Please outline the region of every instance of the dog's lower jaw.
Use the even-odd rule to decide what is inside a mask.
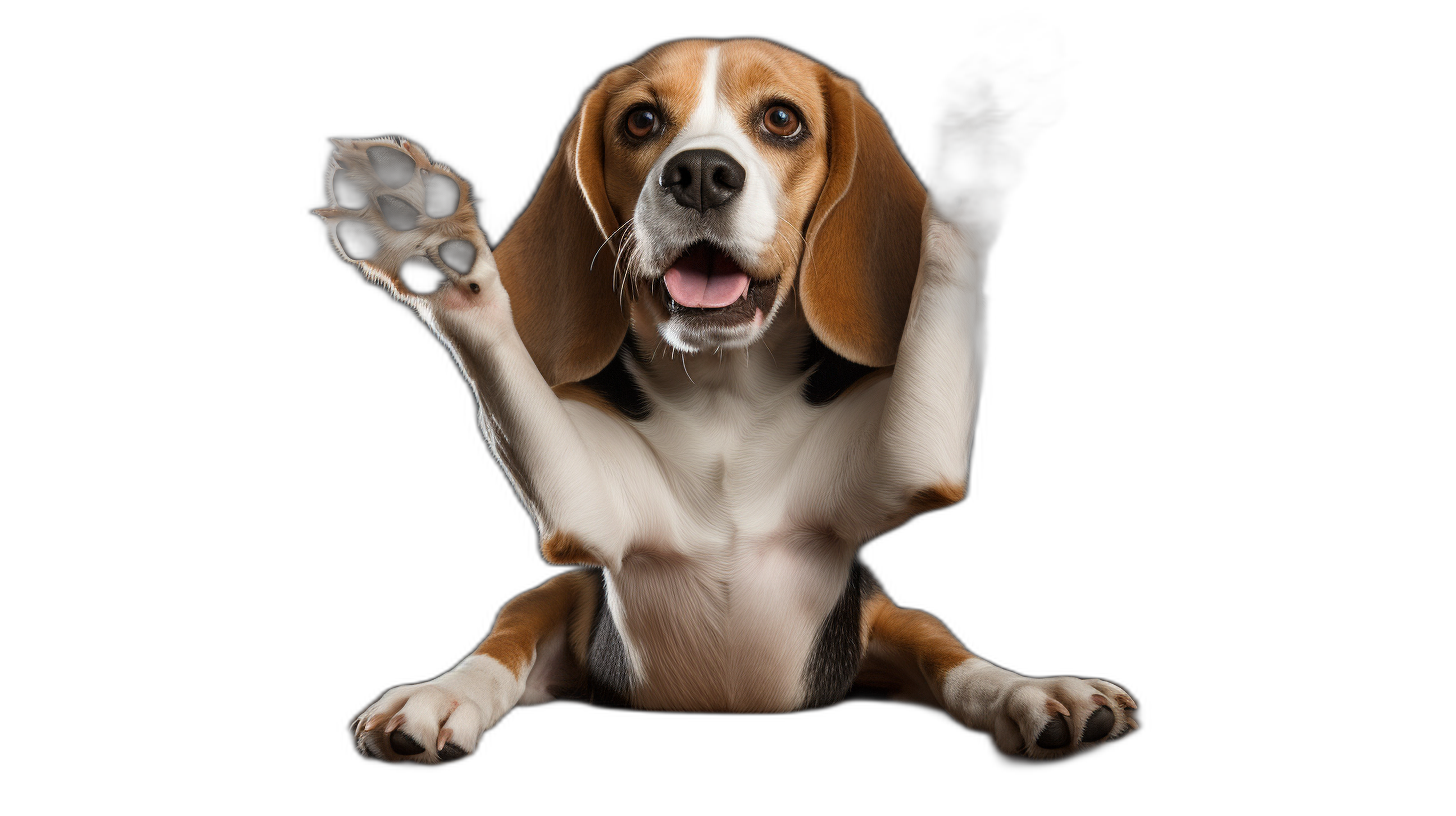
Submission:
[[[691,309],[679,306],[656,292],[644,293],[651,302],[635,304],[634,325],[640,326],[651,324],[658,338],[664,341],[677,353],[691,355],[749,348],[763,340],[771,328],[783,302],[778,281],[754,283],[749,294],[733,305],[719,310]],[[736,322],[725,322],[719,315],[730,311],[743,313],[746,318]]]

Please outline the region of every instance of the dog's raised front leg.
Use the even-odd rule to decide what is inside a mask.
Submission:
[[[545,702],[560,696],[578,696],[586,690],[585,657],[599,591],[592,571],[580,570],[562,574],[514,598],[502,609],[489,635],[477,649],[451,670],[428,682],[392,687],[353,721],[357,746],[366,756],[393,761],[440,762],[460,758],[476,749],[480,736],[515,705]]]
[[[598,442],[603,435],[632,436],[623,423],[604,422],[599,416],[579,421],[543,379],[514,327],[509,300],[472,204],[469,184],[405,139],[337,140],[328,178],[331,206],[316,212],[326,220],[338,251],[372,280],[412,307],[451,349],[480,401],[482,429],[494,453],[536,519],[549,560],[612,564],[626,538],[624,497],[613,493],[619,481],[608,476],[602,456],[585,443],[581,421],[588,421]],[[445,279],[435,290],[411,290],[406,272],[411,262]]]
[[[923,214],[921,262],[882,417],[880,447],[874,462],[888,478],[893,521],[954,502],[964,496],[980,390],[984,344],[984,277],[988,254],[997,236],[1010,192],[1015,187],[1024,155],[1036,133],[1050,123],[1055,106],[1055,72],[1047,72],[1023,59],[992,59],[983,54],[962,64],[947,87],[947,103],[938,128],[939,151],[929,174],[930,199]]]
[[[967,726],[990,733],[1001,752],[1035,758],[1054,758],[1123,734],[1137,725],[1129,711],[1137,707],[1130,694],[1106,680],[1069,677],[1031,678],[1006,670],[972,654],[934,617],[922,611],[898,607],[886,597],[879,594],[866,603],[865,616],[869,626],[868,643],[856,685],[890,690],[897,695],[939,705]]]
[[[972,251],[962,234],[937,216],[928,205],[923,216],[921,265],[882,413],[872,469],[888,516],[901,519],[907,506],[910,514],[951,504],[964,497],[980,388],[983,295],[981,282],[982,258]]]

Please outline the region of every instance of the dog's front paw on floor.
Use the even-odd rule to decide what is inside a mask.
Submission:
[[[1072,753],[1101,742],[1122,736],[1138,726],[1130,712],[1137,707],[1132,697],[1119,687],[1103,680],[1068,677],[1026,678],[1010,691],[996,725],[995,737],[998,748],[1007,753],[1037,758],[1053,758]]]
[[[393,688],[354,721],[356,747],[364,756],[389,761],[412,761],[432,764],[462,757],[475,749],[481,730],[481,713],[474,703],[431,683]]]
[[[432,161],[419,146],[398,137],[357,140],[334,139],[335,150],[328,168],[326,183],[330,206],[313,211],[325,220],[336,249],[374,281],[413,305],[449,295],[456,290],[477,294],[496,281],[496,269],[483,231],[479,227],[468,183],[447,167]]]

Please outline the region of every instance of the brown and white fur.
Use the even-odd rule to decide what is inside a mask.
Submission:
[[[964,497],[978,396],[982,265],[993,224],[944,221],[857,85],[802,55],[764,41],[670,42],[605,75],[586,96],[531,204],[494,249],[478,226],[467,182],[404,139],[336,140],[324,217],[341,254],[414,309],[450,348],[477,394],[484,436],[538,525],[542,554],[552,564],[583,565],[511,600],[475,653],[433,681],[389,689],[354,721],[358,748],[370,757],[431,763],[470,754],[485,731],[515,705],[568,697],[659,710],[780,712],[833,703],[860,686],[940,705],[969,727],[989,731],[1004,752],[1035,757],[1060,756],[1133,728],[1131,696],[1106,680],[1023,677],[972,655],[934,616],[894,605],[856,558],[861,545],[918,514]],[[731,305],[683,306],[666,278],[694,244],[723,271],[722,286],[748,286]],[[403,261],[423,257],[447,279],[435,292],[413,292],[399,277]],[[939,197],[954,213],[976,212],[974,187],[962,187]]]

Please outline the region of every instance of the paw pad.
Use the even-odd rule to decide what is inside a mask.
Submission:
[[[1109,706],[1103,705],[1090,715],[1083,728],[1082,739],[1083,743],[1095,742],[1104,738],[1111,732],[1116,720],[1115,715]]]
[[[445,275],[434,266],[422,258],[411,258],[402,264],[399,275],[401,282],[412,292],[416,294],[428,294],[438,289],[445,279]]]
[[[365,223],[355,220],[348,220],[340,223],[336,230],[336,235],[343,251],[351,260],[370,260],[377,254],[380,247],[380,242]]]
[[[366,154],[377,178],[388,187],[396,189],[402,187],[413,179],[416,166],[414,160],[400,150],[380,145],[368,148]]]
[[[463,748],[453,743],[446,743],[438,753],[439,761],[444,762],[452,761],[464,757],[467,753]]]
[[[439,254],[443,262],[454,271],[464,274],[468,272],[473,265],[477,253],[475,247],[467,241],[455,239],[443,243],[439,249]]]
[[[1040,747],[1047,750],[1056,750],[1064,748],[1071,744],[1071,731],[1066,715],[1058,714],[1050,719],[1046,725],[1038,735],[1035,743]]]
[[[408,734],[401,730],[396,730],[390,733],[389,740],[391,749],[400,756],[414,756],[424,752],[424,747]]]
[[[333,177],[332,184],[335,201],[342,207],[350,209],[362,209],[368,204],[368,196],[364,189],[350,178],[346,172],[336,172]]]
[[[385,221],[393,230],[406,231],[416,228],[420,212],[415,208],[401,199],[391,195],[383,195],[378,198],[377,202]]]
[[[444,218],[455,212],[458,207],[460,198],[460,188],[453,180],[446,176],[436,173],[426,173],[424,184],[424,206],[426,215],[432,218]]]

